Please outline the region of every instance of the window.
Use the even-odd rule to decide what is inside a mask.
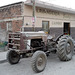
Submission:
[[[49,32],[49,21],[42,21],[42,27],[43,31],[47,32],[48,34]]]
[[[7,31],[12,31],[12,22],[7,22]]]

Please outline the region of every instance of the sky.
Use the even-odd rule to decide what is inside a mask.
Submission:
[[[75,9],[75,1],[73,0],[40,0],[42,1],[50,3],[61,6],[69,8]],[[27,0],[0,0],[0,6],[2,6],[14,3],[16,2],[25,1]]]

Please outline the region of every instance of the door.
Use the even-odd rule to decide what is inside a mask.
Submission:
[[[42,21],[42,28],[44,32],[49,33],[49,21]]]
[[[70,23],[68,23],[64,22],[64,29],[63,30],[64,34],[66,34],[70,35]]]

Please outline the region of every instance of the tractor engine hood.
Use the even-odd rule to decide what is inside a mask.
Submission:
[[[29,37],[47,37],[47,34],[46,33],[42,31],[37,31],[39,32],[21,32],[22,36]]]

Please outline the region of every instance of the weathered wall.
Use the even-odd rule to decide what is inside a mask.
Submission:
[[[59,36],[63,34],[63,28],[58,27],[56,28],[52,27],[54,28],[51,27],[49,31],[50,36],[51,35],[55,35],[55,38],[53,39],[55,39]],[[74,40],[75,38],[75,27],[71,27],[71,35]],[[25,26],[24,31],[33,31],[32,27],[26,27]],[[41,31],[43,29],[40,27],[35,27],[35,31]]]
[[[22,26],[23,21],[22,20],[18,20],[16,21],[12,21],[13,32],[15,32],[20,31],[20,30]]]
[[[21,15],[21,5],[12,5],[8,6],[5,7],[1,8],[0,9],[0,19],[6,19],[14,17],[18,15]]]
[[[75,15],[73,14],[65,13],[57,11],[49,10],[51,9],[39,8],[37,6],[36,11],[36,16],[35,27],[42,27],[42,21],[49,21],[49,26],[52,27],[61,27],[59,28],[63,27],[63,23],[66,22],[70,22],[71,23],[71,27],[75,27],[74,25],[75,23],[74,24],[75,19]],[[24,8],[24,15],[25,15],[24,19],[24,23],[25,27],[27,27],[32,27],[32,15],[33,11],[32,10],[32,6],[29,6],[25,5]],[[29,23],[29,25],[27,26],[26,23]]]
[[[36,31],[41,30],[42,30],[42,21],[49,21],[49,27],[50,31],[49,29],[50,34],[55,35],[55,38],[58,37],[58,36],[63,34],[63,30],[64,22],[69,22],[70,24],[71,30],[71,34],[74,39],[75,39],[75,35],[74,37],[75,33],[75,15],[73,14],[66,13],[54,11],[48,9],[40,8],[36,8],[36,15],[35,28]],[[25,13],[23,14],[25,15],[24,20],[24,26],[26,27],[25,30],[26,31],[32,31],[32,7],[30,6],[25,5],[24,10]],[[26,25],[27,22],[29,25]]]
[[[11,5],[5,6],[0,8],[0,25],[2,29],[5,29],[5,31],[7,26],[6,25],[6,23],[11,21],[12,23],[12,27],[15,28],[15,27],[13,27],[14,26],[16,25],[13,22],[17,21],[19,23],[22,24],[22,22],[21,21],[19,22],[19,21],[17,21],[19,19],[19,17],[16,16],[21,16],[22,15],[22,10],[21,9],[22,9],[22,3],[19,4],[18,2],[17,4],[11,4]],[[16,30],[18,30],[17,27]],[[22,17],[20,17],[20,18],[22,18]],[[15,30],[15,29],[12,29]],[[21,19],[22,20],[22,19]],[[21,22],[21,23],[20,22]],[[13,24],[14,24],[14,25]]]
[[[5,29],[6,31],[6,22],[0,22],[0,25],[1,29]]]
[[[10,21],[12,22],[12,31],[15,32],[20,31],[21,28],[23,24],[23,17],[16,17],[17,15],[22,16],[20,15],[24,15],[24,23],[25,29],[23,30],[28,31],[32,31],[32,7],[30,6],[24,5],[21,3],[22,4],[17,4],[8,6],[6,7],[0,8],[0,23],[1,29],[5,29],[6,31],[6,23]],[[37,31],[42,30],[42,21],[49,21],[50,34],[55,34],[56,37],[59,35],[63,34],[63,26],[64,22],[69,22],[71,27],[72,27],[71,32],[73,37],[74,37],[74,33],[75,21],[75,15],[71,14],[65,13],[54,11],[48,9],[40,8],[36,8],[36,19],[35,23],[36,21],[35,26],[35,30]],[[49,11],[47,12],[43,11],[45,10]],[[28,23],[28,25],[25,24]]]
[[[3,42],[4,39],[4,41],[8,39],[8,32],[10,31],[7,31],[7,23],[11,22],[12,28],[12,32],[16,32],[21,30],[20,29],[23,23],[22,18],[23,17],[19,17],[22,15],[22,3],[20,2],[21,3],[17,3],[5,6],[1,7],[0,8],[0,38]]]
[[[2,41],[6,41],[7,39],[7,34],[5,30],[6,29],[1,29],[1,26],[0,28],[0,40]]]

